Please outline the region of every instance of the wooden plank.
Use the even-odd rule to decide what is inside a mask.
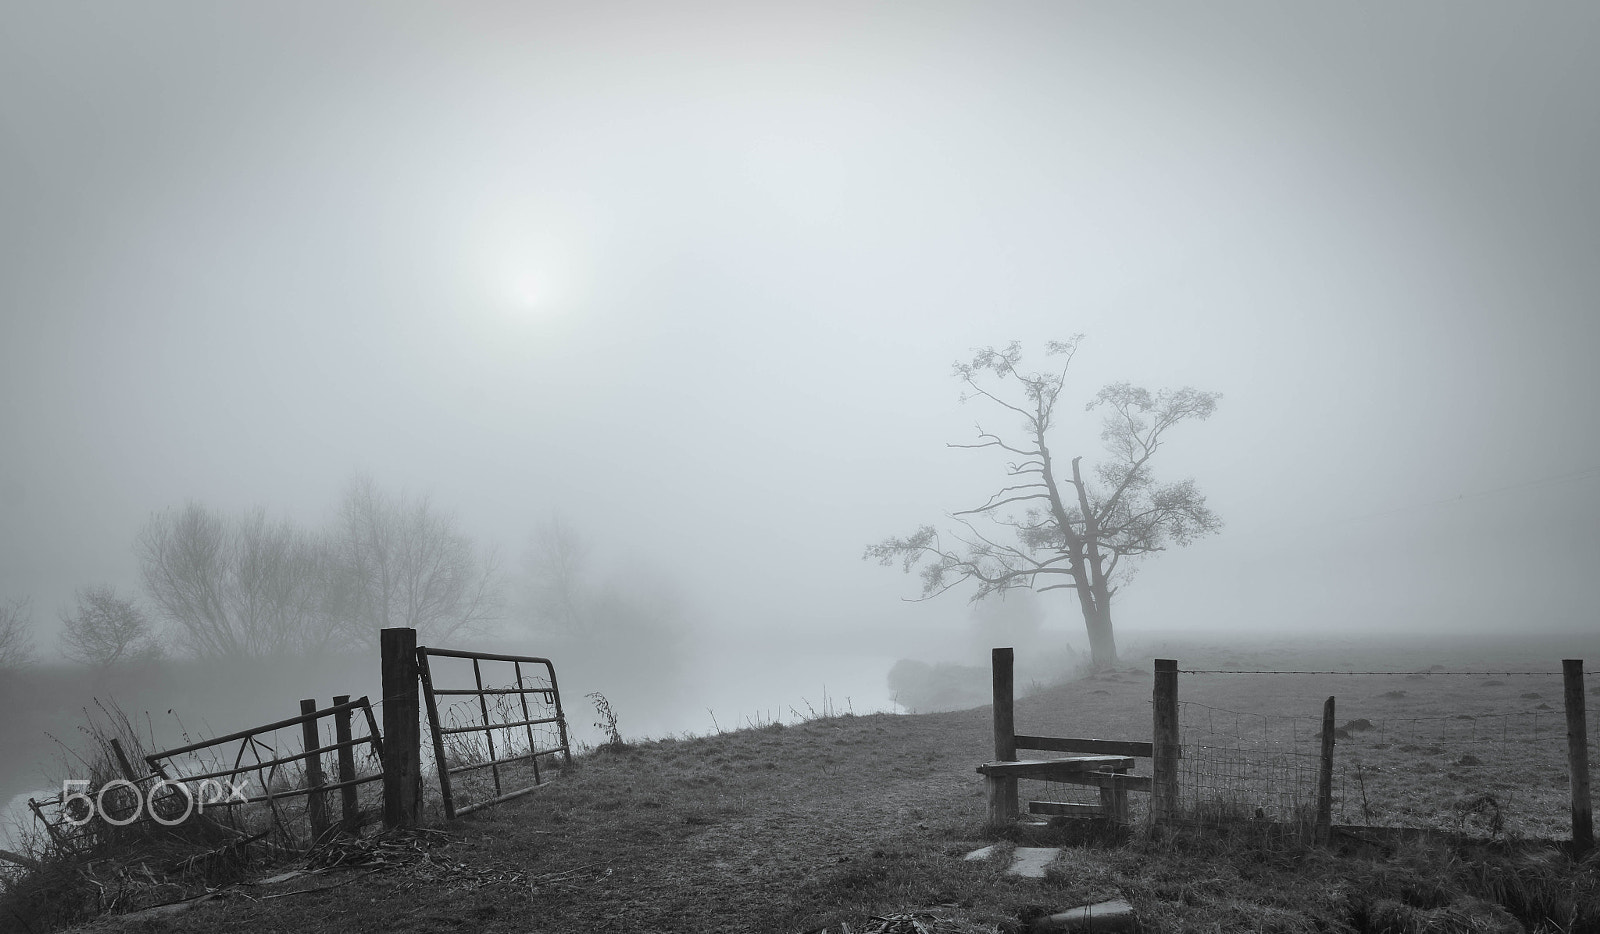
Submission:
[[[1125,771],[1133,767],[1133,760],[1129,757],[1103,756],[1084,756],[1062,759],[1040,760],[1024,760],[1005,762],[992,761],[976,767],[978,772],[994,777],[1033,778],[1052,780],[1063,775],[1101,771]]]
[[[1052,776],[1051,780],[1061,783],[1109,788],[1148,793],[1152,791],[1152,780],[1150,776],[1127,775],[1113,772],[1087,772]]]
[[[1014,744],[1016,749],[1139,757],[1148,758],[1153,756],[1153,743],[1077,738],[1067,738],[1025,735],[1015,735]]]
[[[1587,738],[1583,667],[1582,659],[1563,660],[1564,696],[1568,735],[1573,857],[1581,857],[1594,848],[1593,820]]]
[[[1039,801],[1030,801],[1028,807],[1029,813],[1058,816],[1079,817],[1105,817],[1107,812],[1098,805],[1063,802]]]

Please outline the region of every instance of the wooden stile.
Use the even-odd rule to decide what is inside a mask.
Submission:
[[[1152,744],[1147,742],[1136,742],[1109,740],[1016,735],[1013,740],[1015,749],[1151,758],[1153,754]]]
[[[1017,780],[1028,779],[1099,787],[1100,801],[1098,805],[1057,802],[1029,802],[1029,813],[1085,817],[1108,817],[1124,825],[1128,820],[1127,791],[1150,791],[1151,778],[1123,774],[1133,767],[1135,757],[1150,757],[1154,751],[1151,743],[1015,734],[1013,648],[992,649],[994,759],[976,768],[985,778],[988,825],[995,830],[1004,828],[1019,817]],[[1067,758],[1018,760],[1017,749],[1072,753]]]
[[[1067,802],[1029,801],[1028,813],[1055,816],[1084,817],[1104,817],[1110,813],[1101,805],[1083,804]]]
[[[981,774],[1054,781],[1065,780],[1067,776],[1083,773],[1122,772],[1132,768],[1134,763],[1132,758],[1115,756],[1077,756],[1063,759],[1035,759],[1004,761],[992,761],[976,767]]]

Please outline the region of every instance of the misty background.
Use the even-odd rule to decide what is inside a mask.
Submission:
[[[962,403],[950,366],[980,347],[1088,335],[1068,377],[1057,455],[1099,455],[1098,422],[1081,405],[1111,380],[1222,392],[1217,416],[1174,433],[1156,472],[1198,481],[1224,532],[1144,563],[1113,611],[1124,645],[1161,633],[1592,633],[1592,576],[1600,561],[1600,261],[1599,9],[1591,4],[916,4],[105,4],[0,2],[0,33],[0,602],[30,598],[39,657],[58,662],[59,615],[91,584],[143,594],[135,541],[152,516],[196,502],[229,517],[254,509],[310,529],[329,525],[353,476],[393,495],[425,496],[504,573],[506,609],[482,637],[585,672],[568,694],[569,716],[585,720],[580,691],[653,687],[617,703],[623,733],[698,730],[810,700],[889,710],[896,662],[982,664],[989,640],[960,594],[917,603],[918,580],[861,560],[863,546],[982,502],[1002,481],[1000,458],[954,449],[988,413]],[[532,536],[555,515],[584,538],[595,581],[670,612],[669,652],[642,660],[542,629],[517,600]],[[1071,594],[1047,593],[1017,626],[1065,660],[1085,639]]]

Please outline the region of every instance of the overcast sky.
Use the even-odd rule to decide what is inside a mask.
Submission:
[[[86,583],[137,584],[132,539],[151,512],[192,499],[232,511],[257,504],[318,523],[357,469],[389,488],[426,491],[514,563],[533,525],[558,509],[622,569],[675,577],[705,628],[856,635],[960,624],[962,598],[915,605],[916,579],[861,561],[862,546],[981,501],[1002,479],[993,457],[944,447],[1001,421],[959,400],[950,364],[982,345],[1087,335],[1068,383],[1072,411],[1110,380],[1221,391],[1218,415],[1173,434],[1159,477],[1194,477],[1228,525],[1220,536],[1149,561],[1114,611],[1123,635],[1194,626],[1593,627],[1600,517],[1600,6],[1592,3],[764,4],[0,3],[0,599],[32,595],[42,625]],[[1056,454],[1099,454],[1094,422],[1075,418],[1055,440]],[[1062,599],[1050,624],[1081,637],[1081,621]]]

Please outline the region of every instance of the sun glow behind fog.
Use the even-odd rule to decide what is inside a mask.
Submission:
[[[577,273],[575,260],[571,253],[555,245],[514,241],[489,254],[482,270],[480,288],[487,289],[489,302],[505,319],[514,323],[533,323],[563,316],[570,312],[578,297],[580,277]]]
[[[563,311],[559,298],[559,291],[553,284],[553,277],[542,271],[531,269],[521,272],[514,272],[506,276],[504,282],[499,288],[499,304],[509,318],[519,321],[537,320],[556,316]]]
[[[532,325],[567,316],[586,298],[588,244],[583,225],[571,218],[529,203],[492,220],[480,216],[473,221],[468,233],[467,275],[473,280],[471,287],[502,322],[514,325]]]

